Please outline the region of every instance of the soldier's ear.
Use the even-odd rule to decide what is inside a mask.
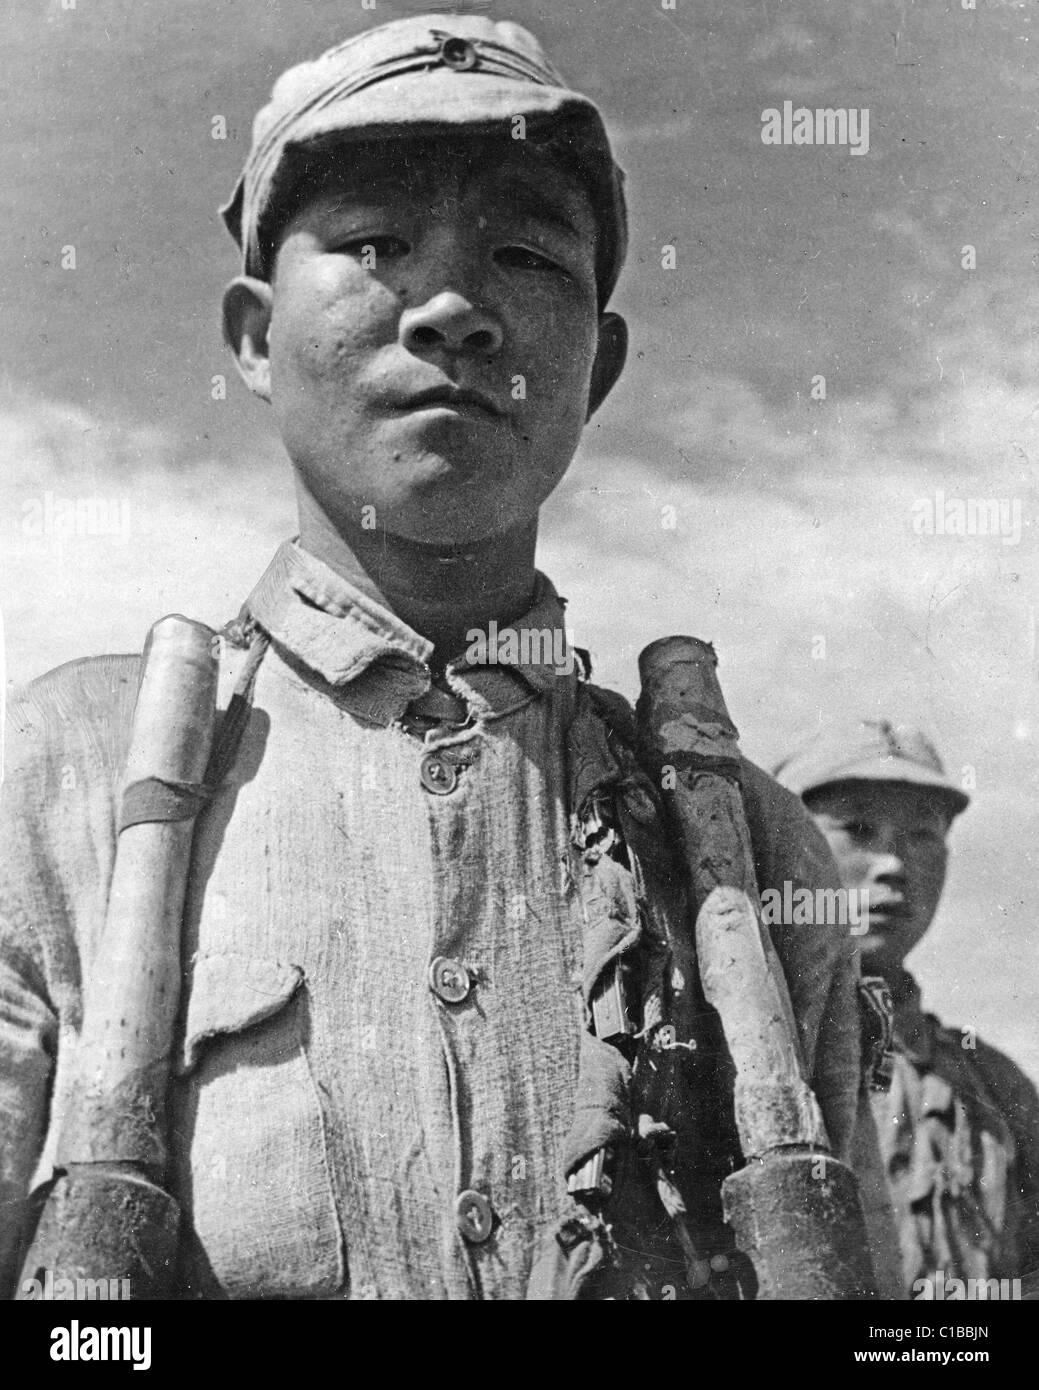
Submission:
[[[267,282],[248,276],[239,276],[228,286],[223,299],[223,331],[225,340],[234,354],[240,375],[251,392],[269,402],[271,398],[268,337],[273,305],[273,289]]]
[[[590,419],[612,389],[621,374],[626,360],[628,344],[628,330],[625,320],[617,313],[607,312],[601,315],[599,323],[599,339],[591,377],[587,418]]]

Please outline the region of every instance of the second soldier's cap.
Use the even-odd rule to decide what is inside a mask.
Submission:
[[[931,790],[944,799],[954,816],[969,804],[969,797],[948,777],[934,745],[919,729],[885,720],[858,719],[829,725],[780,762],[773,773],[782,785],[802,796],[822,788],[847,782],[878,781],[906,784]]]
[[[571,89],[549,61],[537,40],[521,26],[476,15],[430,14],[397,20],[366,31],[285,72],[274,84],[270,100],[254,119],[251,150],[231,199],[221,211],[226,225],[241,249],[246,273],[267,277],[269,249],[262,244],[261,228],[277,193],[278,175],[287,153],[321,137],[361,141],[404,135],[423,136],[446,132],[522,131],[533,135],[549,131],[564,144],[589,189],[598,221],[597,274],[600,303],[604,306],[616,284],[627,248],[627,221],[622,172],[614,160],[601,114],[592,100]]]

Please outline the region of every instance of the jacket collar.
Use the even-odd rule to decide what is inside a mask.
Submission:
[[[934,1061],[936,1019],[922,1009],[921,989],[914,977],[903,968],[886,976],[890,988],[894,1007],[894,1029],[896,1044],[917,1063],[930,1064]]]
[[[244,609],[268,633],[276,644],[342,694],[345,703],[381,723],[397,720],[409,703],[430,689],[433,645],[294,541],[284,541],[247,601]],[[538,571],[533,603],[528,612],[498,633],[498,650],[506,653],[506,664],[470,662],[463,654],[447,665],[447,683],[467,700],[473,715],[503,714],[566,683],[569,694],[577,677],[542,657],[554,655],[548,643],[519,639],[528,630],[555,634],[564,632],[564,605],[550,581]],[[517,635],[510,651],[508,644],[510,632]]]

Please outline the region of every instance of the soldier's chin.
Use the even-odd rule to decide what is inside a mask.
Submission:
[[[401,431],[388,442],[388,458],[384,466],[385,483],[395,489],[401,501],[412,498],[431,505],[462,505],[479,507],[489,490],[499,491],[506,487],[519,466],[513,449],[487,447],[487,438],[476,438],[471,430],[461,429],[439,437],[430,432],[415,435]]]
[[[441,456],[427,454],[411,467],[406,487],[401,488],[384,514],[386,530],[408,539],[433,544],[461,544],[491,539],[536,518],[545,494],[536,487],[518,482],[510,459],[476,460],[457,455]]]
[[[868,929],[865,934],[858,938],[862,966],[864,970],[874,969],[879,971],[899,965],[903,954],[889,932],[884,933]]]

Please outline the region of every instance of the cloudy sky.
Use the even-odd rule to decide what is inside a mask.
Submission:
[[[1037,341],[1039,31],[1028,3],[948,0],[745,0],[720,6],[697,0],[569,0],[565,5],[521,1],[490,7],[537,30],[572,81],[604,105],[630,185],[633,237],[617,304],[632,324],[633,358],[620,386],[590,428],[573,470],[544,512],[542,564],[567,596],[578,640],[593,650],[598,680],[634,694],[639,648],[666,632],[689,632],[716,642],[725,690],[748,752],[764,764],[837,711],[917,719],[933,733],[955,775],[974,787],[972,806],[954,830],[951,886],[937,926],[914,958],[930,1005],[1009,1050],[1038,1078],[1039,656],[1039,347]],[[77,655],[138,649],[151,621],[172,610],[219,624],[236,609],[294,517],[287,468],[266,412],[233,378],[219,338],[218,296],[236,261],[216,213],[244,160],[251,118],[279,70],[363,27],[421,5],[261,0],[5,0],[6,76],[0,125],[1,273],[4,314],[0,392],[0,594],[9,681],[18,682]],[[762,111],[784,103],[869,110],[869,151],[762,144]],[[920,534],[913,520],[940,498],[1003,500],[1007,535]],[[106,504],[112,534],[61,536],[61,505],[79,498]],[[227,375],[226,399],[212,399],[216,375]],[[212,139],[214,116],[225,117],[227,139]],[[675,268],[662,268],[662,246],[675,246]]]

